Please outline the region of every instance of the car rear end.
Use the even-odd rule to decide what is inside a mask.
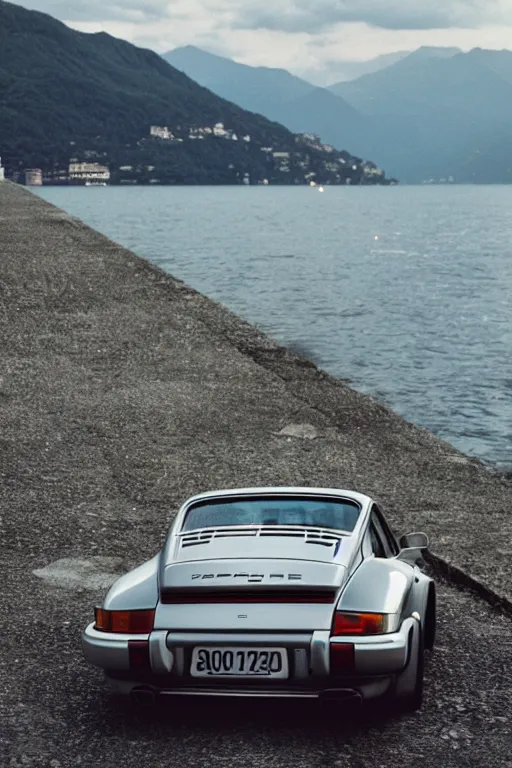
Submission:
[[[114,589],[84,634],[84,652],[89,661],[103,668],[116,690],[150,701],[155,694],[314,698],[327,697],[369,699],[380,696],[392,687],[395,675],[407,665],[413,619],[403,621],[381,614],[345,613],[339,609],[340,599],[356,562],[366,497],[342,500],[330,492],[278,489],[274,492],[225,492],[222,498],[199,498],[186,505],[159,558],[154,577],[155,593],[149,592],[145,603],[136,577],[128,590]]]
[[[85,638],[86,656],[104,669],[117,690],[150,700],[154,694],[316,698],[327,697],[368,699],[380,696],[392,687],[394,673],[406,667],[410,628],[407,621],[400,626],[390,626],[388,617],[376,614],[348,614],[336,610],[345,581],[345,566],[332,563],[273,558],[269,560],[222,560],[175,564],[166,568],[155,610],[115,611],[97,610],[96,623],[87,629]]]
[[[272,631],[231,629],[178,629],[159,628],[162,611],[157,608],[151,630],[151,612],[130,612],[128,631],[116,632],[101,630],[101,620],[87,628],[84,638],[87,659],[103,668],[117,691],[151,699],[155,694],[180,695],[254,696],[313,698],[335,697],[371,699],[382,695],[392,688],[394,676],[406,667],[414,619],[408,619],[394,632],[382,634],[363,634],[368,616],[358,617],[359,626],[338,630],[336,617],[330,629],[277,629]],[[241,620],[258,604],[252,601],[232,604]],[[307,613],[318,604],[299,603],[297,595],[292,608]],[[262,604],[262,607],[280,608],[285,615],[290,607],[287,603]],[[199,602],[194,606],[199,612],[204,605]],[[369,619],[374,622],[380,618],[373,615]]]

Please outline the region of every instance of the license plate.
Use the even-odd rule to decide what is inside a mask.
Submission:
[[[193,651],[190,672],[192,677],[258,677],[284,679],[288,677],[288,660],[286,649],[282,648],[238,647],[195,647]]]

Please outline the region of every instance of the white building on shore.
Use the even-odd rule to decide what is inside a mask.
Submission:
[[[110,179],[110,172],[108,167],[97,163],[90,163],[70,162],[68,171],[69,179],[72,183],[99,183],[106,184]]]
[[[4,181],[5,179],[5,171],[2,165],[1,158],[0,156],[0,182]]]
[[[150,136],[156,138],[164,140],[172,140],[174,137],[172,133],[167,126],[158,126],[154,125],[150,127]]]

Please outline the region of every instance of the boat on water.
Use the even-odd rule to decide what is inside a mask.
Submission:
[[[106,187],[107,185],[107,183],[106,182],[94,181],[86,181],[85,184],[85,186],[97,186]]]

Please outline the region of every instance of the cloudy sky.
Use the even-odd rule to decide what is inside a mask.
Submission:
[[[326,81],[336,72],[337,63],[346,60],[365,60],[381,54],[399,50],[409,50],[425,45],[496,48],[512,48],[512,0],[266,0],[122,0],[13,0],[26,7],[47,12],[77,29],[90,32],[104,31],[162,53],[180,45],[193,44],[248,64],[283,67],[318,82]]]

